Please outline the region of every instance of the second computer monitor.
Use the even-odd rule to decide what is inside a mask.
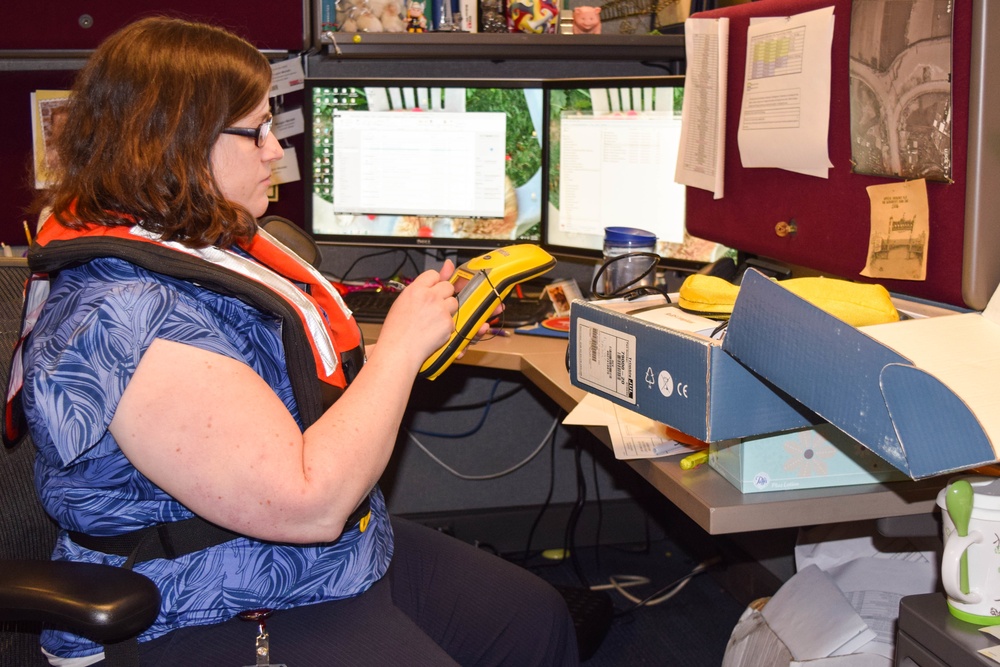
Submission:
[[[658,76],[654,77],[564,80],[547,82],[548,135],[546,232],[545,245],[554,251],[591,257],[601,253],[605,227],[616,226],[642,228],[657,235],[657,249],[669,266],[694,267],[720,257],[727,250],[718,244],[691,237],[685,230],[685,187],[673,182],[681,133],[681,113],[684,89],[682,76]]]

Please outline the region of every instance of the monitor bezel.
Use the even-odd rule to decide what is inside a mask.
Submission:
[[[312,108],[313,90],[318,87],[415,86],[462,88],[514,88],[519,89],[536,88],[541,91],[543,99],[543,119],[545,111],[544,79],[536,78],[457,78],[425,77],[311,76],[304,79],[304,104],[303,115],[306,134],[304,163],[306,172],[303,176],[305,197],[304,208],[304,227],[320,245],[435,250],[488,250],[518,243],[531,243],[542,245],[546,236],[545,229],[545,194],[543,181],[542,204],[542,215],[539,223],[540,235],[539,240],[481,239],[436,237],[431,238],[375,235],[341,235],[315,232],[313,221],[313,178],[312,167],[314,148],[311,131],[313,118]],[[547,162],[546,131],[540,135],[542,175],[544,181]]]

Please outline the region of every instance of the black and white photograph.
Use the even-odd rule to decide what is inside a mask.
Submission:
[[[952,125],[952,0],[855,0],[852,8],[850,46],[850,88],[852,159],[855,173],[950,182],[952,169],[951,129]]]

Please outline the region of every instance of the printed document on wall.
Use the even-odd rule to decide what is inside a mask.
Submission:
[[[828,144],[830,101],[831,54],[834,24],[833,6],[793,16],[754,20],[748,29],[745,79],[738,134],[738,142],[742,165],[746,168],[761,167],[780,168],[799,173],[826,178],[832,165],[829,159]]]
[[[714,192],[714,199],[722,198],[724,189],[725,133],[729,18],[713,19],[689,19],[685,21],[686,71],[685,90],[682,109],[682,130],[675,175],[677,183]]]

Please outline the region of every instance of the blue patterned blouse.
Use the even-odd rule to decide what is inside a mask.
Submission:
[[[188,344],[245,362],[271,386],[298,421],[298,414],[286,370],[278,320],[235,299],[219,295],[186,282],[150,272],[122,260],[102,259],[59,272],[38,323],[25,348],[24,408],[38,452],[35,482],[44,505],[62,528],[97,535],[120,534],[153,524],[190,518],[192,513],[136,470],[124,456],[108,429],[118,403],[145,350],[156,338]],[[365,533],[353,527],[330,545],[279,545],[243,538],[171,560],[159,559],[136,564],[134,568],[156,582],[162,595],[161,614],[139,640],[149,640],[181,627],[220,623],[249,608],[280,609],[358,595],[384,574],[392,554],[392,536],[384,501],[377,488],[371,498],[372,519]],[[100,646],[66,632],[45,631],[41,645],[59,657],[76,657],[97,653]],[[54,553],[54,559],[121,564],[126,559],[83,549],[62,533]]]

